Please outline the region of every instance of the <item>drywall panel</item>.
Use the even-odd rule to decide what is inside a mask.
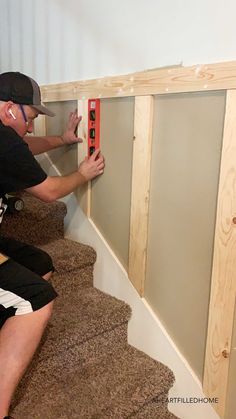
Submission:
[[[233,331],[232,342],[230,358],[229,377],[228,382],[227,397],[226,410],[226,414],[225,419],[235,419],[236,411],[236,399],[235,395],[236,389],[236,311],[235,309],[234,320],[234,326]]]
[[[91,218],[109,243],[123,265],[127,269],[128,263],[130,220],[131,194],[132,157],[133,143],[134,117],[134,98],[118,98],[116,99],[101,100],[101,148],[106,160],[106,167],[103,175],[92,182],[91,203]]]
[[[147,273],[145,297],[162,321],[180,349],[198,376],[202,379],[208,314],[215,220],[222,140],[225,103],[225,91],[220,92],[183,94],[155,97],[153,151],[151,173],[150,208]]]
[[[46,117],[46,131],[47,135],[60,135],[64,132],[68,119],[70,112],[77,108],[77,101],[67,101],[65,102],[57,102],[47,103],[47,107],[55,113],[55,117]],[[49,157],[53,163],[62,175],[68,174],[78,169],[78,163],[77,144],[67,146],[63,146],[57,149],[48,152]]]

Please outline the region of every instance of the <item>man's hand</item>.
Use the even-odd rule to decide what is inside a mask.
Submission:
[[[77,137],[76,133],[75,133],[79,124],[82,119],[82,117],[77,115],[77,110],[74,110],[76,111],[70,113],[65,132],[63,134],[61,137],[63,143],[67,145],[73,144],[76,143],[80,143],[84,141],[82,139]]]
[[[99,149],[98,149],[89,157],[85,157],[84,161],[80,164],[78,171],[85,179],[87,181],[91,180],[104,172],[105,162],[103,155],[101,154]]]

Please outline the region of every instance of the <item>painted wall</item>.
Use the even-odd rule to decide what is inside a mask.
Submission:
[[[96,78],[100,76],[122,74],[145,69],[182,63],[185,65],[223,61],[236,59],[235,41],[236,37],[236,27],[235,23],[236,5],[234,0],[183,0],[78,0],[0,0],[0,71],[17,70],[28,73],[42,84],[82,79]]]
[[[169,333],[198,376],[202,381],[207,329],[214,235],[218,186],[225,104],[225,92],[209,92],[156,96],[154,110],[154,128],[151,173],[150,206],[147,263],[147,275],[144,296],[163,323]]]
[[[128,270],[129,246],[130,224],[131,196],[132,170],[133,137],[134,133],[134,98],[118,98],[116,99],[106,99],[101,101],[101,147],[106,159],[106,169],[103,175],[92,182],[91,203],[91,217],[92,219],[112,248],[125,268]]]
[[[46,135],[60,135],[64,132],[69,116],[70,112],[77,108],[77,101],[68,101],[64,102],[56,102],[48,103],[47,107],[56,114],[53,118],[47,117],[45,118],[46,124]],[[48,152],[48,155],[54,165],[55,165],[62,175],[66,175],[78,169],[78,154],[79,148],[76,143],[72,145],[61,147],[52,151]]]

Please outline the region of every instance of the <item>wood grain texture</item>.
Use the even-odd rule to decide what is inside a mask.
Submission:
[[[229,364],[231,343],[233,326],[236,286],[236,173],[236,90],[230,90],[227,93],[225,121],[221,165],[218,198],[213,261],[211,293],[210,299],[208,331],[206,350],[204,377],[203,387],[206,395],[219,398],[219,403],[214,405],[218,413],[222,418],[224,417],[228,378]]]
[[[135,97],[134,137],[133,154],[132,183],[131,204],[130,238],[129,253],[129,277],[135,287],[142,297],[144,294],[144,287],[146,272],[147,246],[148,224],[150,181],[151,151],[152,139],[153,111],[153,96]]]
[[[232,62],[227,62],[203,65],[197,65],[189,67],[178,66],[156,69],[119,76],[107,77],[91,80],[76,81],[49,85],[45,85],[41,87],[42,99],[46,102],[78,99],[101,98],[158,94],[215,90],[232,89],[236,89],[236,61]]]
[[[77,108],[78,110],[78,115],[83,117],[81,121],[78,128],[78,135],[84,142],[78,144],[78,167],[88,153],[88,100],[78,100]],[[91,193],[90,182],[84,185],[77,190],[76,194],[79,204],[85,215],[90,216],[90,197]]]
[[[34,135],[37,136],[45,136],[46,134],[46,116],[44,115],[39,115],[34,121]]]

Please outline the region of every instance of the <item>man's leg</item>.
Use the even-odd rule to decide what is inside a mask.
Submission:
[[[54,272],[50,271],[49,272],[42,276],[42,278],[46,279],[44,280],[49,280],[53,273]]]
[[[0,331],[0,419],[7,415],[13,394],[26,368],[30,362],[37,347],[41,339],[44,330],[51,315],[52,311],[53,302],[50,303],[38,310],[29,314],[14,316],[7,320]]]
[[[13,259],[0,267],[0,315],[1,313],[1,297],[1,288],[11,292],[22,298],[18,305],[12,305],[20,310],[22,303],[24,308],[24,300],[32,305],[33,312],[13,316],[8,318],[0,330],[0,419],[8,414],[10,404],[12,396],[40,341],[44,330],[51,315],[53,302],[52,301],[57,295],[52,286],[43,280],[48,281],[54,270],[52,261],[49,255],[41,250],[12,239],[0,238],[0,249]],[[3,299],[6,297],[3,291]],[[32,285],[36,283],[36,288]]]

